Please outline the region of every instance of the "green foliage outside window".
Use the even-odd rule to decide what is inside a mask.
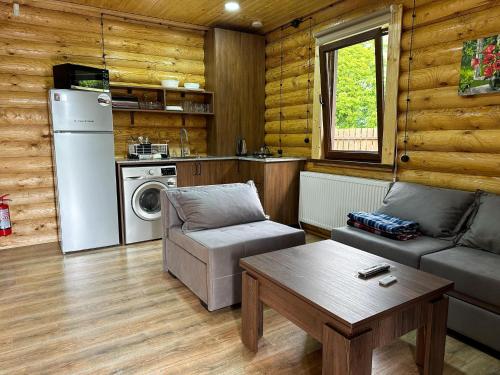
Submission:
[[[338,50],[337,69],[336,102],[336,127],[341,129],[350,128],[373,128],[377,126],[377,106],[376,83],[375,44],[373,40],[346,47]]]
[[[341,129],[354,128],[373,128],[377,127],[377,106],[376,83],[375,44],[374,40],[364,42],[347,47],[338,50],[337,69],[336,102],[336,127]],[[387,34],[382,38],[383,56],[383,76],[385,77],[386,71],[388,39]]]

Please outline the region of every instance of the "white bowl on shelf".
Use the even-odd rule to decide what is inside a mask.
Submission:
[[[179,86],[179,80],[175,79],[164,79],[166,80],[162,80],[161,83],[162,86],[168,88],[178,88]]]
[[[200,89],[200,85],[199,83],[185,82],[184,84],[184,88],[192,90],[198,90]]]

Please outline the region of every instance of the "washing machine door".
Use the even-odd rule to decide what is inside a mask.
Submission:
[[[139,186],[135,191],[132,197],[132,208],[135,214],[141,219],[151,221],[161,219],[161,214],[160,191],[168,188],[163,183],[156,181],[149,181]]]

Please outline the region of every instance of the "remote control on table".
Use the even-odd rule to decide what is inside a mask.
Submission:
[[[397,281],[397,279],[396,277],[392,275],[389,275],[379,280],[379,285],[384,286],[388,286],[393,283]]]
[[[390,266],[389,264],[385,263],[380,263],[375,265],[358,271],[358,276],[362,278],[367,278],[369,277],[385,271],[389,270]]]

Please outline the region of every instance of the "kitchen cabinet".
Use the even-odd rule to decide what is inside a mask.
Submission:
[[[262,202],[263,204],[264,182],[264,177],[265,163],[261,162],[253,161],[249,161],[239,160],[238,171],[240,182],[246,182],[249,180],[253,180],[259,193]]]
[[[253,180],[257,188],[265,213],[270,215],[271,220],[290,225],[298,225],[298,208],[299,196],[300,172],[303,168],[304,161],[297,160],[284,162],[267,163],[256,161],[239,161],[239,172],[242,182],[249,180]]]
[[[298,225],[299,184],[300,172],[303,168],[304,161],[299,160],[276,162],[267,162],[239,160],[200,160],[198,161],[185,161],[177,163],[177,182],[179,187],[241,182],[254,181],[266,214],[270,215],[272,220],[289,225]]]
[[[177,184],[179,187],[230,183],[238,182],[239,180],[237,173],[237,160],[201,160],[197,161],[185,161],[177,163]]]
[[[265,167],[264,192],[264,200],[263,207],[268,210],[265,212],[270,215],[273,220],[290,225],[298,225],[298,219],[299,198],[300,182],[300,172],[304,166],[304,161],[295,161],[293,162],[267,163]]]
[[[217,175],[218,183],[224,184],[240,182],[240,178],[238,172],[238,166],[239,160],[222,160],[217,163]]]
[[[198,169],[197,162],[191,161],[184,161],[176,164],[177,174],[177,186],[179,187],[194,186],[198,185],[198,175],[197,173]]]
[[[217,115],[207,119],[208,135],[208,154],[212,155],[223,156],[235,154],[237,141],[241,138],[246,138],[248,152],[252,152],[258,149],[264,141],[265,81],[265,36],[215,28],[208,31],[205,40],[205,73],[206,89],[217,92],[217,96],[214,99],[214,111]]]

